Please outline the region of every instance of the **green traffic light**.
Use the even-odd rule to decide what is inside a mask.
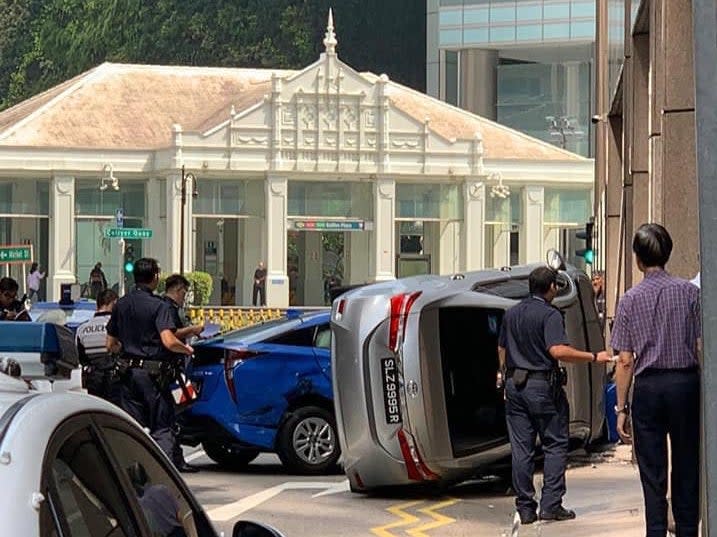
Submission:
[[[133,263],[131,262],[126,262],[124,268],[126,272],[131,273],[133,272]]]
[[[592,250],[586,250],[584,254],[584,259],[586,264],[588,264],[592,265],[594,260],[594,251]]]

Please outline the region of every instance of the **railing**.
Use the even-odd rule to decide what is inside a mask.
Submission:
[[[207,306],[203,307],[191,307],[186,310],[192,324],[199,324],[214,323],[220,325],[222,332],[244,327],[250,325],[286,316],[287,310],[298,311],[319,311],[327,308],[308,307],[296,308],[298,307],[286,308],[261,308],[226,306]]]

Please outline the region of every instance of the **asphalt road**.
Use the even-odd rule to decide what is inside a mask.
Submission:
[[[350,493],[344,475],[309,477],[287,475],[274,455],[262,455],[243,472],[224,472],[201,452],[190,455],[191,463],[200,467],[202,472],[183,476],[219,531],[230,537],[233,524],[238,519],[256,520],[272,525],[289,537],[397,536],[428,537],[449,536],[552,537],[569,536],[592,537],[615,535],[630,537],[644,534],[642,500],[637,472],[621,454],[613,451],[599,455],[573,454],[568,472],[568,493],[565,503],[579,514],[575,521],[556,523],[540,523],[524,527],[514,524],[513,498],[508,492],[509,483],[498,480],[473,481],[458,485],[438,497],[401,488],[388,495],[374,496]]]

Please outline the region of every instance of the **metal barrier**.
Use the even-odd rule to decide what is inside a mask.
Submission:
[[[204,307],[191,307],[187,309],[187,313],[192,324],[199,324],[214,323],[220,325],[222,333],[224,332],[274,319],[276,319],[286,316],[288,310],[305,312],[310,311],[318,311],[328,309],[319,307],[262,308],[227,306],[206,306]]]

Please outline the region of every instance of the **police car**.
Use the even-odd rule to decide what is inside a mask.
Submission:
[[[100,399],[87,395],[81,388],[81,373],[72,333],[68,328],[54,324],[0,322],[0,484],[0,517],[3,535],[58,537],[69,536],[218,537],[202,509],[172,465],[151,438],[122,410]],[[240,520],[234,528],[233,536],[280,536],[274,529]]]

